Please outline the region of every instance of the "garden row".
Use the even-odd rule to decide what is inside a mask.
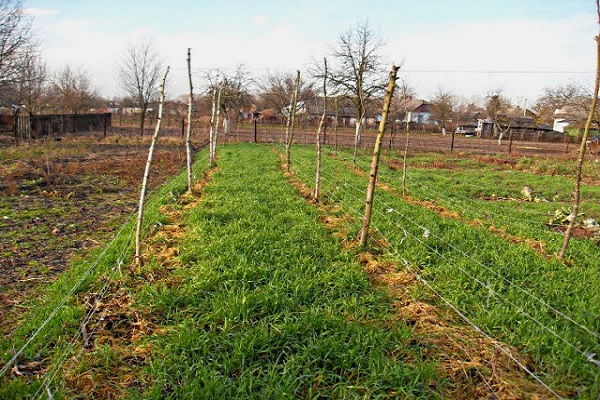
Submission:
[[[366,174],[352,168],[342,154],[328,153],[324,159],[321,203],[309,203],[299,193],[308,193],[314,182],[314,149],[293,147],[293,175],[283,175],[275,148],[248,144],[224,146],[219,150],[218,169],[207,171],[203,160],[195,165],[196,186],[192,194],[185,194],[185,176],[180,176],[160,189],[147,206],[145,262],[140,268],[131,265],[133,221],[128,222],[110,246],[63,275],[45,294],[45,298],[25,324],[15,331],[12,339],[2,341],[3,362],[30,340],[1,379],[0,398],[17,398],[25,396],[167,398],[330,398],[334,397],[467,398],[550,396],[535,376],[564,397],[595,398],[599,380],[598,369],[584,355],[598,351],[598,293],[598,267],[593,262],[594,247],[586,241],[574,241],[572,266],[548,258],[525,243],[537,235],[537,228],[514,230],[507,224],[503,235],[463,210],[470,195],[442,182],[435,185],[438,198],[460,199],[436,206],[412,185],[410,202],[402,199],[397,170],[383,167],[375,205],[372,242],[367,250],[353,246],[364,205]],[[474,208],[523,222],[523,215],[535,202],[519,204],[514,211],[493,208],[500,203],[481,200]],[[437,173],[423,169],[410,169],[410,179],[429,181]],[[486,193],[479,178],[490,180],[495,171],[477,170],[471,184]],[[489,337],[482,335],[464,321],[480,327]],[[451,306],[462,313],[465,321],[452,312]],[[538,230],[549,237],[559,234]]]

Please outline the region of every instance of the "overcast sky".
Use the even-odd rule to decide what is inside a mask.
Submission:
[[[394,63],[403,64],[400,73],[423,99],[430,98],[439,87],[466,99],[484,96],[490,91],[500,89],[516,102],[526,101],[530,107],[545,87],[575,82],[592,86],[596,61],[594,36],[599,33],[594,0],[360,0],[263,0],[259,1],[181,0],[24,0],[24,6],[34,18],[34,28],[48,66],[53,69],[66,65],[87,70],[102,95],[109,97],[122,95],[116,80],[116,65],[128,46],[151,38],[166,64],[172,68],[168,91],[172,97],[187,93],[186,57],[188,47],[192,48],[192,67],[194,71],[194,86],[201,89],[206,71],[214,68],[231,69],[241,63],[255,77],[282,70],[305,72],[314,60],[326,56],[341,34],[361,21],[368,21],[369,27],[386,41],[381,53],[390,66]]]

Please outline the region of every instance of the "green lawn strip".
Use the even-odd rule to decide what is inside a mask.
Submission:
[[[571,393],[582,392],[582,398],[593,398],[598,395],[594,391],[600,383],[599,369],[583,356],[537,324],[536,320],[585,352],[600,354],[597,338],[579,327],[563,319],[552,310],[519,290],[517,286],[524,289],[593,332],[599,332],[598,317],[600,313],[600,294],[595,288],[600,287],[600,276],[598,264],[576,265],[569,267],[554,260],[549,261],[527,246],[512,244],[483,228],[477,229],[458,220],[442,218],[437,212],[405,202],[397,195],[377,190],[373,223],[390,243],[390,253],[400,261],[405,260],[419,269],[424,277],[447,298],[487,332],[500,340],[519,347],[535,359],[536,372],[554,387]],[[328,157],[323,164],[324,178],[322,188],[325,201],[337,204],[355,213],[363,208],[367,177],[351,172],[346,163]],[[303,181],[312,186],[314,170],[314,150],[299,147],[294,150],[294,167]]]
[[[19,349],[35,335],[18,360],[20,364],[26,364],[35,359],[44,359],[43,368],[50,371],[57,363],[69,358],[73,350],[77,351],[81,346],[82,341],[80,337],[74,339],[74,349],[72,343],[84,316],[84,298],[88,293],[100,291],[105,284],[103,277],[109,279],[117,279],[117,266],[122,264],[124,269],[132,260],[134,250],[136,219],[132,216],[115,235],[114,239],[104,246],[91,251],[86,257],[76,261],[72,267],[61,275],[26,306],[30,310],[23,324],[15,328],[11,337],[0,339],[0,346],[2,366],[12,358],[11,352]],[[143,236],[147,235],[159,224],[164,223],[164,216],[159,210],[163,205],[174,203],[180,195],[186,191],[187,179],[183,170],[176,178],[162,186],[148,196],[145,207]],[[34,393],[38,390],[41,379],[15,378],[9,369],[0,379],[0,398],[20,398]],[[207,162],[197,162],[194,166],[194,176],[200,175],[207,167]],[[59,371],[58,382],[50,384],[53,389],[56,383],[60,386],[61,375]],[[203,152],[197,156],[204,158]]]
[[[444,165],[448,168],[420,168],[419,163],[409,158],[407,178],[408,194],[419,199],[432,201],[452,211],[458,212],[466,218],[479,218],[504,228],[513,235],[543,241],[549,245],[545,251],[556,254],[562,245],[562,234],[549,229],[546,224],[557,209],[569,209],[572,205],[574,180],[572,174],[567,176],[560,175],[554,176],[506,168],[498,169],[495,164],[481,163],[467,159],[461,162],[450,155],[436,155],[436,162]],[[585,183],[582,187],[582,201],[580,212],[585,214],[580,221],[586,218],[600,219],[600,186]],[[392,154],[383,158],[378,181],[399,187],[402,177],[401,156]],[[534,201],[525,201],[521,191],[525,185],[532,187]],[[575,254],[584,257],[589,253],[590,245],[596,245],[593,241]],[[362,170],[367,169],[369,160],[363,158],[359,160]],[[566,167],[558,170],[565,170],[572,160],[559,162]],[[463,163],[472,167],[462,167]]]
[[[573,179],[569,177],[544,175],[538,175],[517,170],[506,169],[498,171],[492,168],[483,168],[475,170],[427,169],[409,167],[407,174],[407,189],[410,196],[417,199],[430,201],[451,211],[459,213],[463,218],[481,221],[484,225],[493,226],[519,239],[538,241],[544,253],[550,255],[558,253],[562,245],[564,236],[546,225],[556,210],[571,207],[573,187]],[[600,250],[595,239],[581,239],[574,238],[568,252],[568,259],[584,268],[596,266]],[[592,217],[600,220],[600,186],[585,185],[581,188],[583,201],[580,209],[585,215],[581,219]],[[401,193],[402,171],[388,168],[382,163],[379,174],[378,181],[396,188]],[[524,201],[520,190],[527,184],[535,188],[534,197],[550,201]],[[358,160],[361,170],[367,170],[370,161],[363,157]],[[503,199],[498,201],[484,200],[493,196]],[[401,159],[392,159],[395,166]]]
[[[557,209],[570,209],[571,205],[567,200],[572,192],[572,183],[564,178],[529,175],[516,171],[506,171],[495,173],[480,171],[475,175],[472,171],[464,172],[410,169],[407,182],[408,193],[414,198],[433,201],[446,209],[460,213],[463,218],[481,220],[484,224],[493,225],[497,228],[502,228],[512,235],[545,243],[544,251],[548,254],[557,254],[562,245],[563,235],[551,229],[546,225]],[[559,197],[566,200],[548,202],[524,201],[520,192],[524,182],[530,182],[533,187],[548,187],[550,200],[554,197],[553,193],[560,193]],[[576,241],[580,243],[572,248],[569,255],[575,262],[584,261],[597,246],[594,240]],[[600,188],[592,187],[582,195],[588,200],[583,202],[581,210],[588,216],[600,215],[600,202],[592,197],[593,192],[600,192]],[[399,188],[402,172],[382,169],[381,182],[390,184]],[[508,188],[506,192],[498,194],[498,188]],[[498,200],[485,200],[493,197],[502,198]],[[542,196],[546,197],[546,192],[541,192]],[[552,190],[552,184],[557,188]]]
[[[131,397],[158,398],[368,398],[376,397],[436,398],[445,382],[434,373],[434,363],[419,361],[418,350],[407,344],[412,333],[405,325],[393,320],[393,309],[386,296],[370,286],[360,266],[318,222],[317,212],[286,182],[279,167],[279,160],[269,148],[255,145],[231,145],[219,150],[218,169],[203,192],[199,206],[188,213],[184,224],[190,228],[180,247],[182,267],[177,273],[184,278],[179,285],[159,290],[150,287],[140,295],[141,302],[150,306],[168,333],[151,338],[154,349],[153,360],[146,370],[152,385],[142,394],[131,392]]]

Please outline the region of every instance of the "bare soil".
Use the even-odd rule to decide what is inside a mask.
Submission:
[[[68,269],[75,257],[84,256],[90,249],[104,244],[136,209],[148,152],[150,138],[87,135],[74,137],[64,137],[59,141],[41,141],[0,148],[0,270],[0,333],[9,334],[17,324],[25,300],[36,296],[39,288],[45,286],[64,270]],[[186,156],[183,141],[178,138],[165,138],[155,149],[148,191],[172,177],[185,166]]]

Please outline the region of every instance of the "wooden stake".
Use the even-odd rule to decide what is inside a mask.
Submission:
[[[297,104],[297,100],[300,83],[300,72],[298,69],[292,104],[291,103],[291,107],[290,119],[288,120],[289,134],[287,129],[286,132],[286,171],[290,173],[291,165],[291,145],[293,141],[293,137],[295,125],[295,117]]]
[[[187,165],[187,183],[188,181],[187,191],[191,193],[192,187],[192,164],[191,143],[192,121],[193,97],[193,89],[191,69],[191,50],[192,49],[188,48],[188,53],[187,62],[188,68],[189,86],[190,90],[188,98],[188,105],[187,126],[186,143]]]
[[[360,243],[361,247],[365,247],[367,242],[371,216],[375,185],[376,185],[378,168],[381,146],[389,112],[390,104],[392,99],[396,81],[397,72],[400,67],[393,65],[391,70],[382,114],[382,118],[380,122],[378,132],[375,143],[370,171],[369,180],[367,191],[365,207],[365,213],[363,219],[363,224],[360,237]]]
[[[156,128],[155,126],[155,131],[149,151],[143,179],[139,204],[136,232],[136,241],[135,262],[138,267],[142,265],[141,252],[141,234],[143,221],[144,201],[148,178],[154,150],[160,130],[163,109],[165,86],[166,78],[170,68],[168,65],[161,84],[160,90],[159,107]]]
[[[318,202],[320,189],[321,167],[321,130],[323,126],[326,117],[327,105],[327,91],[326,87],[327,71],[327,61],[324,57],[324,71],[323,82],[324,104],[323,112],[320,120],[317,132],[316,143],[317,155],[316,170],[315,187],[314,196],[314,200]]]
[[[574,227],[575,227],[578,214],[580,199],[580,189],[582,170],[586,149],[586,143],[593,118],[597,105],[597,100],[599,92],[600,82],[600,35],[595,37],[597,48],[597,64],[594,93],[590,110],[585,126],[583,137],[581,143],[577,165],[574,192],[574,202],[570,218],[569,224],[566,231],[563,244],[558,256],[559,261],[563,259],[567,251]],[[600,20],[600,9],[598,13]]]

